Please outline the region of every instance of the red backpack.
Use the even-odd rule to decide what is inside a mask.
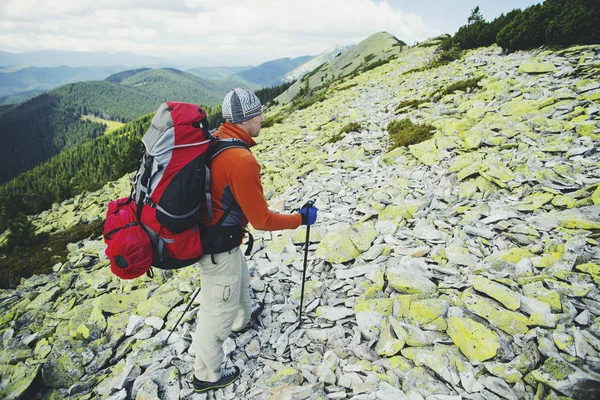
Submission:
[[[147,273],[151,265],[163,269],[174,269],[194,264],[204,253],[199,226],[199,212],[203,206],[211,220],[212,208],[209,189],[210,172],[207,165],[211,159],[223,150],[235,147],[248,149],[244,142],[233,139],[218,140],[208,132],[208,123],[205,111],[197,105],[178,102],[165,102],[159,108],[142,140],[144,146],[139,167],[134,179],[131,196],[109,202],[104,229],[104,240],[107,245],[106,254],[109,258],[112,272],[123,279],[132,279]]]

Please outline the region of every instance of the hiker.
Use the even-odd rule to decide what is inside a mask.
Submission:
[[[299,213],[286,215],[270,211],[264,198],[260,177],[260,168],[253,154],[247,148],[231,148],[213,157],[210,167],[210,192],[212,204],[212,220],[204,211],[201,227],[204,249],[207,254],[201,257],[199,264],[202,289],[200,295],[201,304],[197,316],[197,326],[194,339],[195,359],[193,386],[196,392],[200,393],[224,387],[234,382],[240,374],[239,367],[221,369],[224,356],[222,345],[225,339],[233,332],[241,332],[259,316],[263,308],[263,303],[251,303],[249,287],[249,272],[240,246],[244,235],[243,230],[249,222],[255,229],[269,231],[297,228],[301,225],[312,225],[317,219],[317,208],[303,207]],[[245,89],[235,88],[226,95],[222,105],[223,123],[213,135],[223,140],[235,139],[250,147],[254,146],[264,120],[260,101],[254,93]]]

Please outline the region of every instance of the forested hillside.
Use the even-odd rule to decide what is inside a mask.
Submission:
[[[0,211],[0,228],[4,228],[7,220],[20,212],[31,213],[46,209],[54,202],[66,199],[85,190],[96,190],[110,180],[120,177],[136,169],[142,134],[148,129],[153,114],[149,114],[132,122],[112,133],[87,142],[54,156],[48,161],[19,176],[0,187],[0,201],[3,205]]]
[[[99,116],[105,119],[127,122],[154,111],[163,101],[174,100],[196,103],[211,106],[219,104],[227,91],[240,83],[233,81],[209,81],[187,73],[172,69],[157,69],[155,70],[141,70],[134,74],[122,73],[110,79],[121,82],[96,81],[68,84],[16,106],[7,109],[0,114],[0,137],[5,145],[0,148],[0,182],[6,182],[20,173],[24,172],[64,150],[104,134],[104,126],[80,120],[82,115],[90,115]]]
[[[141,69],[128,70],[119,72],[111,75],[105,79],[106,81],[116,83],[120,83],[124,80],[138,73],[150,70],[150,68],[139,68]]]
[[[554,46],[567,46],[575,44],[595,44],[600,43],[600,2],[596,0],[547,0],[541,4],[537,4],[523,10],[515,9],[489,22],[484,20],[479,7],[473,9],[466,25],[461,27],[445,46],[447,49],[453,45],[468,49],[491,45],[495,43],[509,51],[529,49],[545,45]]]
[[[0,182],[4,182],[20,173],[29,169],[65,149],[93,138],[102,135],[105,129],[104,125],[81,119],[72,108],[68,108],[61,100],[60,96],[55,94],[43,94],[23,104],[4,111],[0,116],[0,134],[3,144],[0,148]]]

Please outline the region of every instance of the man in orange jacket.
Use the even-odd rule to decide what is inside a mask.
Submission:
[[[209,253],[199,260],[202,289],[199,296],[201,304],[197,317],[197,326],[194,338],[195,360],[193,385],[196,392],[200,393],[224,387],[234,382],[240,374],[239,368],[222,369],[223,353],[222,344],[232,331],[239,332],[261,313],[264,304],[260,303],[252,305],[249,288],[249,274],[243,253],[240,248],[244,229],[249,222],[255,229],[269,231],[298,228],[301,224],[311,225],[316,221],[317,208],[303,207],[298,214],[285,215],[270,211],[264,198],[260,177],[260,167],[254,156],[248,149],[257,143],[253,140],[259,136],[263,119],[261,102],[255,94],[245,89],[236,88],[225,96],[222,106],[223,117],[225,121],[213,135],[226,140],[234,140],[248,147],[231,148],[216,155],[210,164],[210,192],[212,200],[212,219],[206,213],[203,217],[202,237],[204,249]]]

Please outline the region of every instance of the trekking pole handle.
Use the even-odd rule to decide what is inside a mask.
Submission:
[[[313,200],[309,200],[300,208],[313,208],[315,204],[315,201]]]

